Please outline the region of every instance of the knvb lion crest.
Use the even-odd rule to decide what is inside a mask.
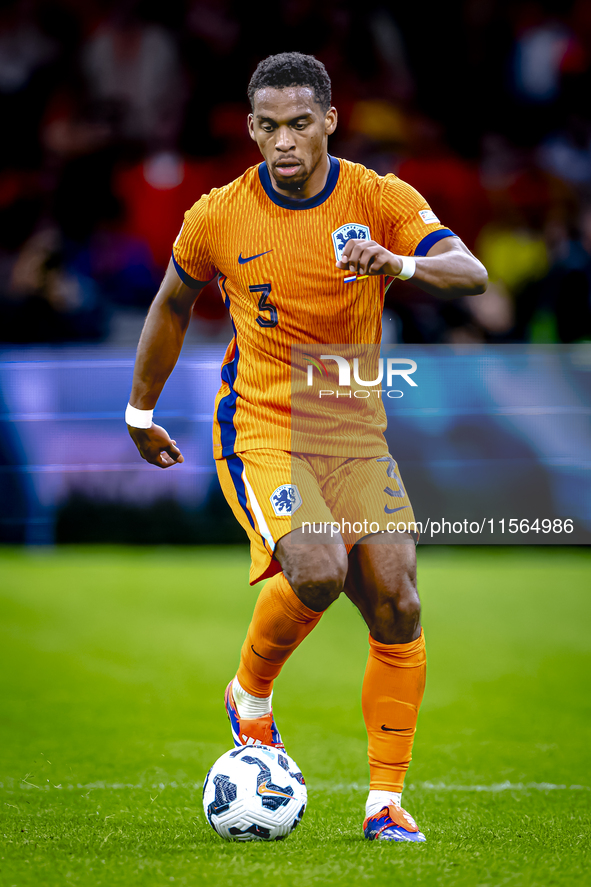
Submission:
[[[290,516],[302,505],[302,499],[297,486],[290,484],[283,484],[276,489],[270,496],[270,501],[276,515],[279,516]]]
[[[331,233],[335,252],[336,260],[340,261],[342,253],[348,240],[354,239],[371,240],[369,227],[365,225],[357,223],[347,223]]]

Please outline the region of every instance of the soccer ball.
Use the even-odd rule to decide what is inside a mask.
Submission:
[[[218,759],[208,773],[204,783],[203,804],[206,817],[213,829],[224,839],[241,841],[262,840],[280,840],[288,836],[300,822],[304,814],[307,801],[307,790],[303,776],[297,765],[283,750],[262,745],[257,747],[246,746],[230,750]]]

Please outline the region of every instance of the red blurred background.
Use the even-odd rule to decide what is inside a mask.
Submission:
[[[101,342],[132,345],[167,262],[185,210],[203,193],[232,179],[261,158],[246,131],[247,83],[258,61],[271,53],[294,50],[316,54],[328,68],[341,121],[330,147],[331,153],[364,163],[382,173],[394,171],[424,194],[441,220],[462,237],[488,266],[491,282],[487,294],[442,304],[408,284],[395,283],[387,297],[384,340],[411,342],[572,342],[591,338],[591,105],[591,5],[587,2],[511,2],[468,0],[437,5],[291,0],[246,5],[228,0],[127,0],[115,3],[102,0],[3,0],[0,9],[0,264],[0,343]],[[225,310],[215,287],[210,285],[197,304],[191,336],[219,342],[230,337]]]

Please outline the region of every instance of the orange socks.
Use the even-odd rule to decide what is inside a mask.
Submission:
[[[370,650],[362,690],[362,710],[368,734],[368,746],[370,770],[370,790],[402,791],[404,779],[410,762],[418,714],[425,686],[426,662],[424,636],[422,630],[420,637],[410,643],[389,645],[379,643],[369,636]]]
[[[410,761],[418,714],[425,686],[426,664],[424,636],[422,630],[419,638],[407,644],[386,645],[369,638],[370,650],[362,689],[362,706],[368,737],[371,791],[401,792]],[[271,695],[274,680],[291,654],[318,623],[322,614],[308,608],[298,598],[283,574],[279,573],[270,579],[260,592],[242,650],[237,677],[239,684],[247,694],[263,699]]]
[[[300,601],[283,574],[279,573],[272,577],[265,585],[259,595],[243,647],[237,677],[242,688],[251,695],[262,698],[270,696],[274,680],[291,654],[318,623],[322,614],[308,608]]]

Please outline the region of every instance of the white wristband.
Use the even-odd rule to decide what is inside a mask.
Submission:
[[[152,424],[153,410],[144,410],[136,409],[128,403],[125,413],[125,420],[127,425],[133,427],[144,429],[150,428]]]
[[[399,279],[404,281],[412,278],[416,270],[416,261],[414,257],[410,256],[399,256],[402,263],[402,267],[400,273],[395,276]]]

